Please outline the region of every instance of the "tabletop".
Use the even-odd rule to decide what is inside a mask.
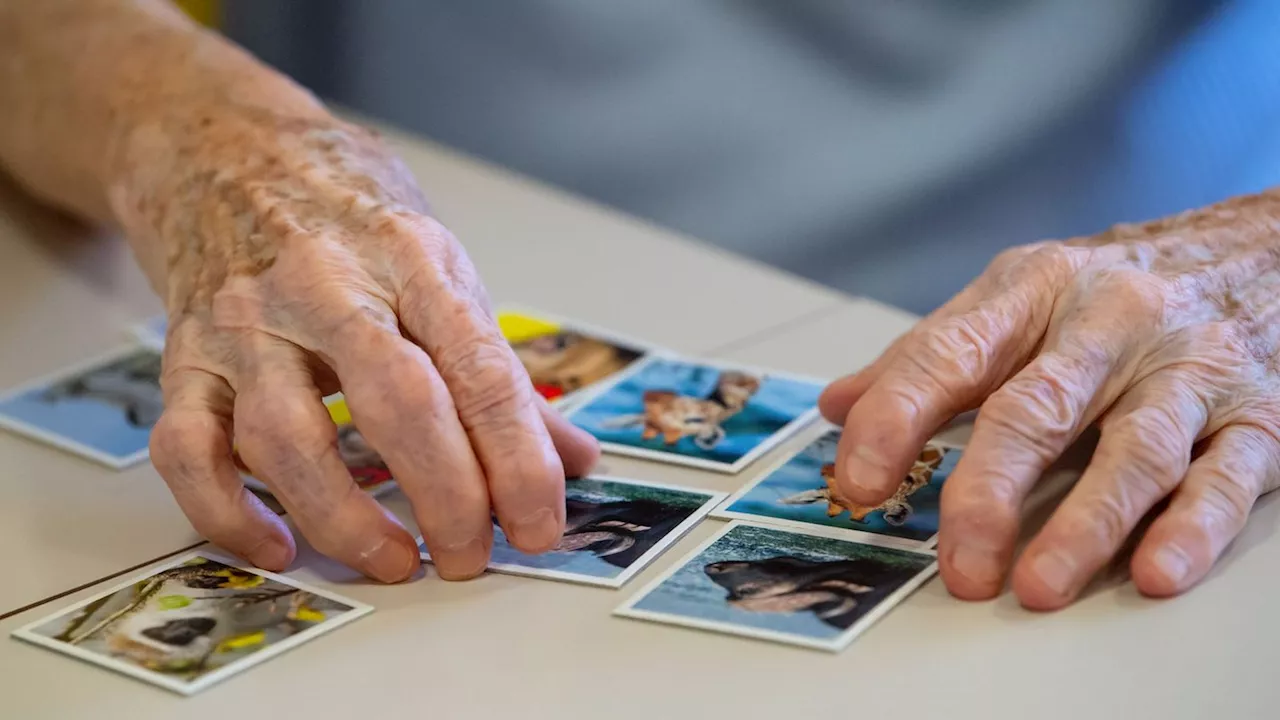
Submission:
[[[467,583],[442,582],[428,567],[411,581],[389,587],[368,582],[301,545],[298,559],[286,575],[373,605],[374,613],[192,697],[183,697],[5,637],[0,643],[0,701],[6,718],[152,717],[216,718],[232,712],[319,718],[367,715],[453,717],[773,717],[809,712],[961,718],[1188,717],[1270,717],[1280,693],[1269,677],[1280,650],[1267,628],[1280,542],[1272,537],[1280,506],[1265,498],[1245,532],[1204,585],[1172,602],[1143,599],[1118,574],[1104,579],[1073,607],[1053,615],[1026,612],[1008,594],[985,604],[956,601],[933,579],[838,655],[614,617],[611,610],[716,530],[721,521],[706,520],[619,591],[490,573]],[[864,365],[913,322],[912,316],[867,300],[844,296],[718,251],[412,137],[388,132],[446,222],[463,241],[497,301],[537,308],[643,338],[682,353],[829,379]],[[0,635],[101,591],[122,574],[153,565],[199,542],[149,464],[117,472],[6,433],[0,434],[6,476],[0,490]],[[0,301],[0,387],[10,386],[124,343],[128,326],[160,309],[118,236],[88,230],[28,202],[13,186],[0,186]],[[795,437],[737,476],[605,455],[600,473],[731,492],[802,441]],[[1046,487],[1060,486],[1078,475],[1079,456],[1056,467]],[[394,491],[381,500],[408,521],[405,500]]]

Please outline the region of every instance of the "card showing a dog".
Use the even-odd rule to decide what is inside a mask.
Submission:
[[[501,529],[495,525],[495,536],[489,569],[501,573],[566,581],[611,588],[621,587],[683,536],[725,497],[724,493],[604,476],[592,476],[566,482],[566,528],[558,545],[550,551],[536,555],[523,554],[508,543]],[[423,560],[430,560],[429,550],[420,538],[419,545]]]
[[[117,470],[147,459],[150,433],[164,406],[160,385],[161,355],[156,349],[138,346],[130,346],[20,387],[0,398],[0,427],[75,453]]]
[[[795,454],[786,458],[762,474],[760,478],[729,497],[712,515],[724,519],[741,519],[802,529],[816,526],[846,530],[853,540],[867,533],[898,542],[908,548],[928,548],[934,546],[939,523],[939,508],[942,486],[953,471],[962,449],[935,441],[927,443],[893,496],[876,506],[861,505],[845,498],[834,483],[835,456],[841,430],[824,422],[817,429],[821,434]]]
[[[567,414],[571,421],[597,438],[605,451],[735,474],[815,418],[822,383],[775,373],[657,355],[584,398]]]
[[[268,572],[244,568],[216,556],[199,552],[138,576],[99,595],[14,631],[15,637],[183,694],[191,695],[248,668],[371,612],[373,607]]]
[[[616,611],[616,615],[791,644],[834,652],[841,650],[936,573],[936,557],[932,552],[855,542],[818,531],[801,532],[735,521],[677,563],[671,571],[649,584]]]
[[[651,344],[579,322],[556,317],[542,312],[506,307],[496,313],[500,329],[532,380],[536,391],[557,408],[566,409],[589,388],[612,378],[632,367],[655,349]]]

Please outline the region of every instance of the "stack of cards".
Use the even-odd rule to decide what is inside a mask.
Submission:
[[[927,444],[893,496],[876,506],[860,505],[841,494],[834,472],[840,429],[816,418],[823,381],[678,356],[643,341],[539,313],[507,309],[497,315],[500,327],[540,393],[611,453],[713,471],[716,483],[740,475],[773,449],[794,438],[795,449],[727,493],[619,477],[591,476],[566,483],[566,529],[557,547],[533,556],[514,549],[495,523],[490,571],[616,589],[628,583],[707,517],[731,521],[616,608],[614,615],[838,651],[936,573],[935,545],[941,489],[959,459],[960,448],[937,442]],[[199,553],[17,631],[15,636],[188,694],[369,612],[373,608]],[[159,317],[134,329],[140,343],[0,397],[0,425],[118,467],[145,458],[149,432],[162,410],[158,379],[166,321]],[[359,432],[340,394],[324,400],[338,431],[338,449],[357,484],[373,494],[396,484],[386,464]],[[269,492],[268,487],[241,465],[246,485]],[[418,538],[423,560],[431,561],[430,539]]]

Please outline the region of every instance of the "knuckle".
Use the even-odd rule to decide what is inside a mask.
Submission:
[[[508,345],[489,338],[485,339],[457,344],[438,353],[434,359],[452,394],[459,416],[474,422],[493,420],[506,420],[533,403],[532,386],[516,361]]]
[[[1164,325],[1166,314],[1176,293],[1174,285],[1144,270],[1130,267],[1106,270],[1099,287],[1105,288],[1105,293],[1099,293],[1099,297],[1106,297],[1106,306],[1124,309],[1124,315],[1128,323],[1146,327],[1159,327]]]
[[[942,388],[954,384],[958,378],[974,379],[983,377],[989,372],[994,351],[988,319],[979,312],[960,314],[944,321],[922,337],[919,351],[913,354],[914,360],[921,369],[929,373],[934,382]]]
[[[318,337],[309,346],[325,349],[327,355],[335,357],[347,354],[350,350],[370,347],[381,343],[384,338],[399,335],[398,324],[394,314],[387,305],[366,295],[331,303],[314,313],[308,325],[316,329]]]
[[[254,393],[237,401],[237,434],[252,462],[276,468],[278,472],[300,469],[303,464],[310,463],[333,447],[336,440],[336,430],[330,421],[321,422],[316,408],[309,408],[307,402],[300,398],[278,397],[263,393]]]
[[[1084,531],[1091,534],[1108,547],[1117,547],[1122,544],[1138,520],[1134,507],[1126,493],[1121,492],[1112,494],[1102,494],[1090,499],[1076,512],[1067,525],[1074,531]]]
[[[1048,462],[1072,439],[1077,419],[1077,408],[1070,391],[1051,378],[1025,373],[1015,377],[998,390],[984,403],[977,420],[1001,436],[1017,442],[1034,451],[1042,461]]]
[[[180,421],[171,413],[164,413],[152,429],[149,441],[150,459],[162,477],[173,478],[188,475],[187,469],[194,458],[187,457],[185,438],[187,434]]]
[[[1134,482],[1151,481],[1166,493],[1181,479],[1189,462],[1191,435],[1182,428],[1180,418],[1165,405],[1157,404],[1139,408],[1110,423],[1104,423],[1104,432],[1110,430],[1121,443],[1126,474]]]
[[[1023,262],[1028,268],[1030,276],[1037,277],[1045,275],[1056,276],[1065,271],[1075,269],[1081,250],[1072,248],[1060,242],[1048,242],[1037,246],[1023,258]]]
[[[955,517],[973,517],[975,526],[991,524],[1007,519],[1015,520],[1023,498],[1023,484],[1009,471],[1002,466],[985,473],[979,480],[965,484],[943,484],[944,506],[948,504],[955,508]]]
[[[550,500],[556,492],[556,484],[563,482],[563,471],[557,472],[551,461],[532,462],[519,458],[511,458],[512,471],[492,480],[493,502],[494,506],[504,518],[517,518],[533,509],[548,505],[555,505]],[[468,495],[467,501],[471,501]]]
[[[898,375],[892,378],[882,386],[884,392],[903,415],[914,416],[923,413],[925,398],[934,393],[939,388],[929,374],[921,375]]]
[[[1000,251],[993,259],[989,265],[990,268],[994,269],[1011,267],[1038,250],[1044,244],[1040,243],[1014,246]]]
[[[1203,522],[1233,528],[1243,525],[1247,519],[1256,499],[1255,495],[1239,481],[1217,467],[1205,469],[1209,476],[1198,498],[1198,504],[1202,511],[1199,515]]]
[[[1217,379],[1226,380],[1232,375],[1248,377],[1254,374],[1248,370],[1268,367],[1276,355],[1276,347],[1271,338],[1236,321],[1219,321],[1195,326],[1184,331],[1189,337],[1180,349],[1185,358],[1204,368],[1205,373]]]
[[[152,429],[149,441],[150,458],[158,473],[168,481],[197,482],[213,477],[216,472],[216,460],[220,448],[200,446],[201,438],[208,436],[208,429],[177,412],[165,412]]]
[[[415,240],[403,244],[400,250],[393,255],[397,267],[406,268],[397,283],[403,312],[444,312],[461,300],[468,306],[477,304],[483,294],[478,272],[460,243],[440,224],[429,219],[407,221],[400,219],[403,229],[399,236],[413,236]]]

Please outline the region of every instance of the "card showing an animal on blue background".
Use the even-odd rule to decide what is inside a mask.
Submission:
[[[68,370],[52,378],[37,381],[16,390],[0,400],[0,426],[117,468],[123,467],[147,458],[150,432],[164,407],[160,384],[161,354],[150,348],[134,347]]]
[[[821,383],[786,376],[666,357],[654,357],[584,400],[569,416],[575,424],[594,435],[607,451],[735,473],[815,417]]]
[[[961,453],[960,449],[931,442],[925,446],[894,494],[879,505],[861,505],[844,498],[835,484],[835,456],[840,434],[840,429],[831,429],[763,476],[760,480],[738,492],[713,513],[716,517],[746,519],[793,527],[820,526],[873,534],[903,541],[913,547],[930,546],[938,530],[940,496],[943,485],[952,472]]]

